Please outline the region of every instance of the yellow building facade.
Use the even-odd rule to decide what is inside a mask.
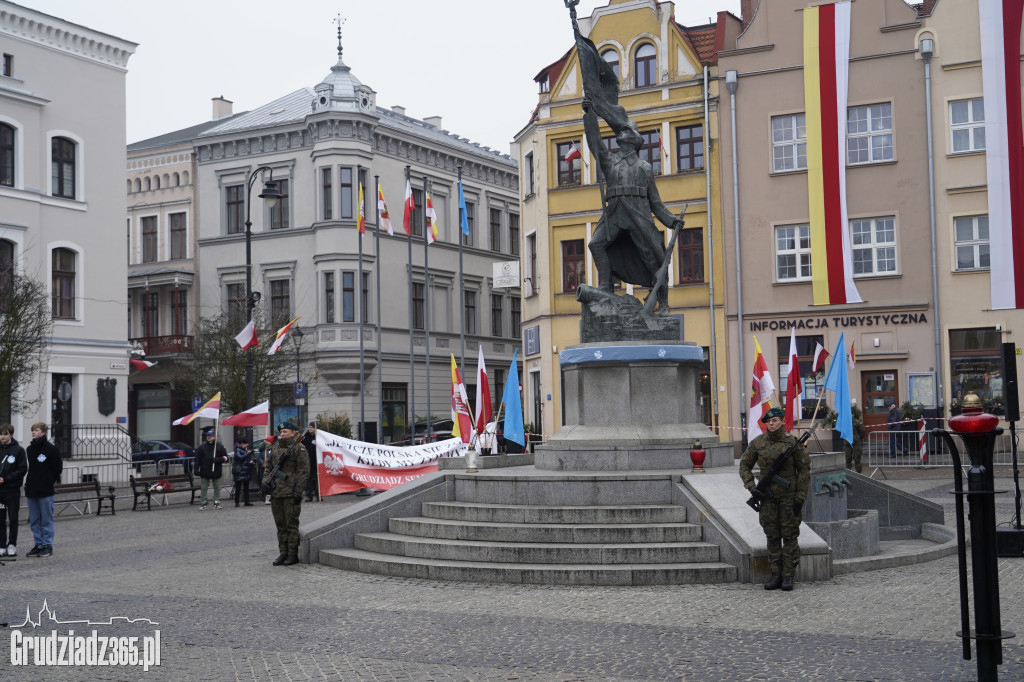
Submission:
[[[687,28],[674,21],[674,3],[649,0],[613,0],[579,21],[581,32],[593,41],[602,57],[617,71],[620,83],[619,100],[645,139],[639,155],[653,166],[661,199],[675,215],[686,206],[685,223],[673,250],[669,297],[671,313],[680,318],[682,338],[704,348],[705,366],[701,382],[703,422],[728,427],[723,272],[718,154],[719,98],[716,58],[719,24]],[[538,106],[528,124],[516,136],[512,153],[520,162],[523,300],[523,399],[526,417],[537,433],[552,436],[563,424],[558,351],[580,342],[581,309],[575,295],[579,284],[597,285],[597,273],[587,246],[602,214],[603,199],[595,162],[584,140],[582,117],[582,78],[575,46],[567,40],[569,51],[559,60],[543,68],[536,77],[540,91]],[[619,284],[620,289],[643,300],[647,290]],[[614,145],[614,137],[602,121],[604,144]]]

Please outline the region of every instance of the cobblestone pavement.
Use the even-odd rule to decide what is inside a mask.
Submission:
[[[462,584],[356,574],[318,566],[272,567],[277,548],[268,506],[203,511],[180,502],[148,512],[131,512],[120,499],[117,516],[60,518],[53,558],[24,558],[0,568],[0,621],[19,625],[30,607],[34,617],[45,601],[59,620],[104,620],[114,616],[152,619],[158,627],[139,623],[96,627],[103,634],[142,636],[161,630],[161,663],[153,669],[12,667],[10,630],[0,632],[0,677],[5,680],[508,680],[564,682],[581,680],[964,680],[976,677],[976,663],[961,658],[956,557],[905,567],[848,575],[817,583],[799,583],[794,593],[766,592],[758,585],[615,588]],[[1022,633],[1005,644],[1001,679],[1024,679],[1024,559],[999,559],[1003,629]],[[903,489],[920,489],[944,504],[950,486],[923,475],[892,481]],[[303,507],[306,522],[365,499],[347,495]],[[73,628],[82,635],[86,625],[47,625],[19,630],[26,635]],[[23,526],[22,554],[30,545],[28,528]]]

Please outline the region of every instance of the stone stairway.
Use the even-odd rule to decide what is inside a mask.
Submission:
[[[456,500],[422,503],[422,516],[390,518],[387,532],[356,533],[353,547],[319,550],[319,563],[339,568],[375,574],[454,581],[576,585],[645,585],[731,582],[737,580],[737,568],[719,560],[719,547],[703,541],[701,527],[687,522],[686,507],[668,503],[632,504],[521,504]]]

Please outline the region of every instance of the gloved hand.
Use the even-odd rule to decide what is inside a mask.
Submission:
[[[802,512],[803,502],[795,501],[793,505],[793,511],[795,516],[800,517]]]
[[[293,496],[293,502],[297,505],[301,504],[302,500],[302,496]]]

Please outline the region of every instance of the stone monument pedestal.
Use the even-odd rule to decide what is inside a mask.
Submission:
[[[674,470],[691,468],[689,452],[697,440],[707,452],[704,468],[733,465],[733,446],[719,441],[718,436],[699,420],[699,376],[703,361],[703,350],[691,342],[664,341],[660,342],[607,342],[582,344],[568,347],[559,354],[563,378],[564,425],[549,441],[535,447],[535,468],[559,471]]]

